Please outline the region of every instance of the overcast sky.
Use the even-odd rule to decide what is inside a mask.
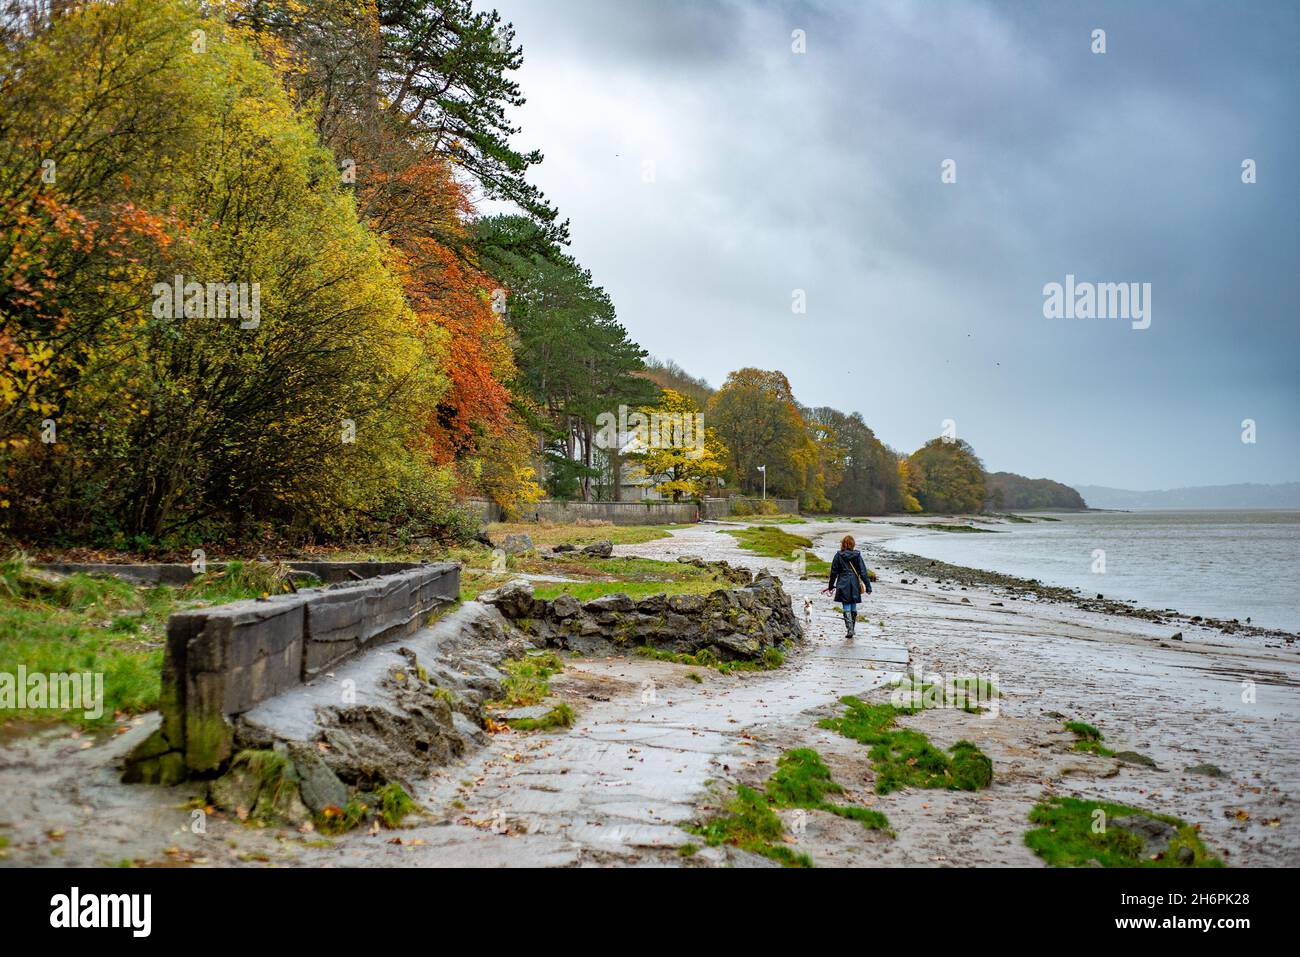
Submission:
[[[1300,480],[1300,5],[1259,0],[1250,3],[720,2],[705,0],[495,0],[524,47],[520,145],[540,148],[547,158],[531,175],[572,223],[572,252],[610,293],[629,334],[655,356],[671,358],[716,386],[741,366],[782,369],[802,403],[857,411],[894,449],[913,451],[952,419],[989,468],[1082,483],[1138,488]],[[1079,281],[1151,283],[1151,325],[1139,331],[1122,319],[1045,319],[1043,286],[1070,273]],[[1106,53],[1092,53],[1092,30],[1105,29]],[[1257,163],[1257,183],[1242,184],[1244,159]],[[1241,422],[1257,423],[1257,442],[1243,444]],[[956,183],[941,183],[941,163],[956,162]],[[792,312],[794,290],[806,291],[807,314]],[[805,31],[806,53],[791,51],[793,30]]]

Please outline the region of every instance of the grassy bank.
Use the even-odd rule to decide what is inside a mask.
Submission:
[[[492,542],[498,542],[507,535],[528,535],[537,546],[551,546],[559,544],[572,544],[578,547],[605,539],[615,544],[638,544],[667,537],[673,529],[685,528],[689,526],[672,524],[623,526],[610,524],[557,524],[542,522],[538,523],[491,523],[485,530]]]
[[[812,542],[809,538],[771,526],[751,526],[743,529],[725,529],[726,533],[735,538],[741,548],[763,557],[776,558],[793,563],[802,561],[804,565],[803,578],[819,578],[829,574],[830,564],[816,556],[811,550]]]
[[[251,598],[285,588],[280,565],[232,563],[223,572],[204,574],[185,587],[139,586],[113,578],[76,574],[62,577],[33,568],[21,557],[0,563],[0,673],[16,674],[20,665],[30,674],[103,674],[103,715],[87,719],[85,709],[15,708],[0,711],[0,721],[55,719],[93,728],[112,722],[114,714],[135,714],[157,707],[167,617],[176,610]]]

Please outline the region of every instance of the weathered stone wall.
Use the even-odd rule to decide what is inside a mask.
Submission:
[[[747,517],[764,514],[764,502],[769,503],[766,508],[772,510],[770,514],[799,514],[799,508],[797,499],[768,498],[764,500],[760,498],[747,498],[739,496],[731,497],[706,497],[701,502],[701,517],[705,520],[717,520],[731,518],[742,520]],[[744,501],[749,507],[749,515],[736,515],[733,510],[737,501]]]
[[[377,578],[176,613],[169,619],[161,701],[163,726],[129,757],[125,780],[170,783],[219,771],[231,757],[233,744],[231,717],[312,679],[323,671],[371,647],[415,632],[439,604],[453,600],[459,595],[459,566],[452,563],[420,565]]]
[[[802,638],[801,626],[779,581],[762,575],[751,583],[737,588],[720,588],[708,594],[658,594],[635,600],[621,593],[602,596],[584,603],[566,594],[549,601],[535,598],[530,583],[518,579],[480,596],[480,601],[492,604],[522,632],[536,641],[588,655],[622,654],[644,645],[667,651],[694,654],[706,648],[722,660],[753,659],[786,640]]]
[[[187,563],[46,563],[36,566],[52,572],[67,575],[80,573],[94,575],[108,575],[143,584],[182,586],[191,583],[197,575]],[[283,563],[293,571],[310,573],[325,584],[353,581],[358,577],[367,579],[420,567],[420,563],[399,561],[306,561],[294,560]],[[208,572],[225,571],[226,563],[209,561],[204,569]]]
[[[537,503],[522,513],[517,520],[528,522],[545,521],[563,524],[581,520],[610,522],[617,525],[684,524],[705,520],[717,520],[732,517],[732,507],[739,497],[707,497],[699,501],[674,502],[664,501],[612,502],[569,502],[546,500]],[[483,499],[468,499],[463,505],[475,513],[484,524],[504,520],[500,506]],[[767,507],[783,514],[797,514],[799,510],[797,499],[769,498]],[[760,498],[744,498],[751,508],[750,515],[762,514],[763,506]],[[742,521],[745,516],[734,516]]]
[[[692,502],[578,502],[542,501],[524,511],[520,518],[525,521],[546,521],[558,524],[566,524],[581,521],[606,521],[616,525],[689,524],[700,520],[699,504]]]

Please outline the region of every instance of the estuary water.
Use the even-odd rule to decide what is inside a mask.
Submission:
[[[1047,513],[1054,521],[977,527],[998,529],[990,533],[919,532],[881,543],[888,547],[938,560],[1042,581],[1118,599],[1130,599],[1145,607],[1227,619],[1234,618],[1262,626],[1300,632],[1300,511],[1233,510],[1123,512]]]

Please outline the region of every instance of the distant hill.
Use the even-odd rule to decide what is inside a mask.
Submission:
[[[985,479],[988,507],[993,510],[1058,509],[1073,510],[1086,508],[1088,504],[1078,491],[1064,484],[1048,479],[1032,479],[1010,472],[986,473]]]
[[[1300,482],[1269,485],[1253,483],[1150,491],[1137,491],[1085,485],[1073,486],[1087,500],[1089,507],[1107,509],[1198,509],[1269,508],[1292,509],[1300,508]]]

